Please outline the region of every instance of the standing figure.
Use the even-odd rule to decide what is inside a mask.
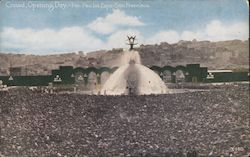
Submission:
[[[130,45],[130,50],[129,48],[130,52],[132,50],[134,45],[137,45],[137,43],[135,43],[135,40],[136,36],[127,36],[129,44],[128,42],[128,45]]]

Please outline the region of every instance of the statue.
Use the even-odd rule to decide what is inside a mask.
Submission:
[[[127,36],[128,40],[128,45],[130,45],[130,50],[129,48],[130,52],[132,50],[134,45],[137,45],[137,43],[135,43],[135,40],[136,36]]]

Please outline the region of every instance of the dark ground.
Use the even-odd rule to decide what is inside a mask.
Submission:
[[[181,152],[185,154],[195,149],[200,156],[217,156],[222,155],[227,156],[230,154],[237,157],[250,153],[249,110],[249,90],[248,85],[241,85],[235,86],[231,85],[209,91],[171,94],[165,95],[135,96],[93,96],[74,94],[50,94],[32,93],[28,91],[0,92],[0,111],[1,115],[0,124],[1,129],[0,148],[0,156],[28,156],[32,157],[39,156],[108,156],[142,156],[148,154],[151,156],[167,156],[167,152]]]

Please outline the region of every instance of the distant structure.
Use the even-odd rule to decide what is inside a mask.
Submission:
[[[132,50],[134,45],[137,45],[137,43],[135,43],[135,40],[136,36],[127,36],[128,40],[128,45],[130,45],[130,50],[129,48],[130,52]]]
[[[10,75],[0,75],[0,81],[3,85],[12,86],[48,86],[50,83],[58,85],[58,84],[65,85],[81,83],[84,85],[90,84],[90,73],[94,72],[96,75],[97,84],[101,84],[101,77],[103,77],[102,73],[107,72],[111,74],[116,71],[119,67],[108,68],[110,67],[86,67],[88,68],[78,67],[74,68],[73,66],[60,66],[59,69],[55,69],[51,71],[51,74],[47,75],[20,75],[19,68],[17,71],[13,70]],[[232,82],[249,81],[250,77],[250,73],[248,72],[221,71],[209,70],[205,67],[200,67],[200,64],[186,64],[188,65],[169,66],[167,65],[162,67],[154,66],[148,68],[155,71],[160,77],[168,83],[177,83],[181,81],[184,82],[201,83],[209,83],[228,82]],[[178,74],[181,70],[184,76],[183,80],[180,80]]]

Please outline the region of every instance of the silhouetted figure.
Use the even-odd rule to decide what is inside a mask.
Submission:
[[[130,45],[130,50],[129,48],[130,51],[134,48],[132,47],[138,43],[135,43],[135,40],[136,36],[127,36],[129,44],[128,42],[128,45]]]

